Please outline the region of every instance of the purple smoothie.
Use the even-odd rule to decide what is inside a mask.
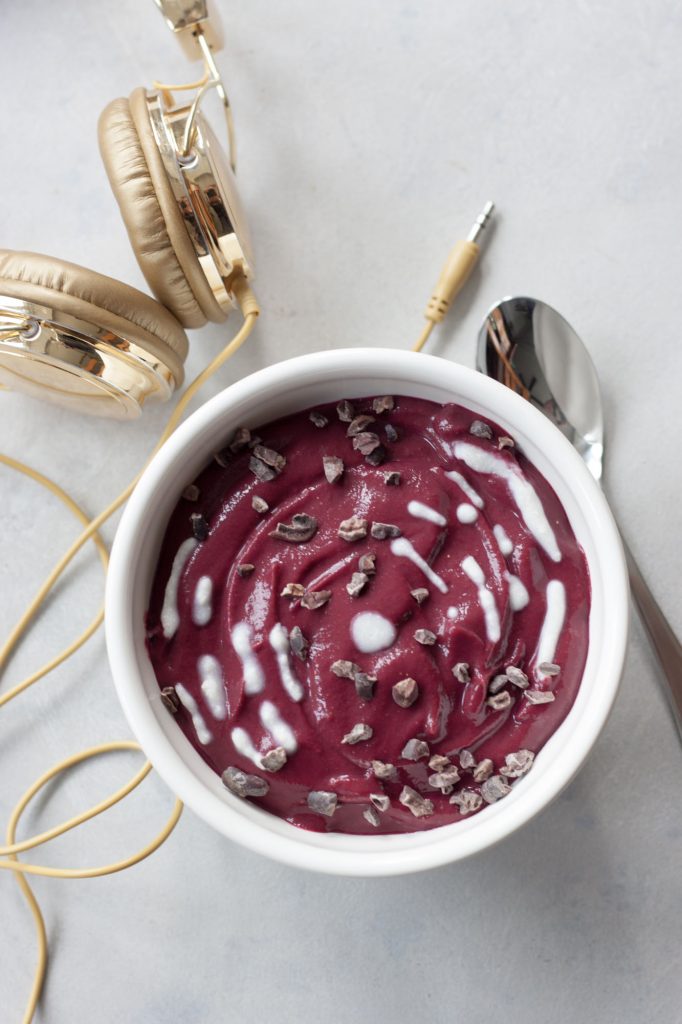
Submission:
[[[170,519],[161,548],[147,615],[147,648],[165,703],[189,741],[233,793],[302,828],[360,834],[395,833],[427,829],[456,821],[506,796],[569,712],[579,688],[587,653],[590,588],[587,564],[558,498],[545,479],[498,426],[457,405],[402,397],[358,400],[306,410],[257,428],[258,438],[242,428],[185,491]]]

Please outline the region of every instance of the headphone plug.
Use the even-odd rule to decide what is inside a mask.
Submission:
[[[495,204],[490,200],[484,207],[474,224],[466,239],[455,244],[442,270],[435,288],[427,304],[424,315],[426,319],[436,324],[443,320],[452,302],[468,278],[480,255],[480,247],[478,239],[490,220]]]
[[[420,351],[434,326],[444,319],[453,301],[467,280],[480,255],[479,237],[487,225],[494,209],[494,203],[490,200],[485,205],[471,229],[466,239],[458,241],[451,251],[427,304],[424,314],[427,323],[414,349]]]

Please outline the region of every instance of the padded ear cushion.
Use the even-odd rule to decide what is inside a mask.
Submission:
[[[179,387],[184,377],[183,364],[188,352],[188,340],[182,327],[169,311],[140,291],[123,283],[72,263],[44,255],[0,249],[0,294],[51,307],[66,314],[100,326],[139,345],[170,368]]]
[[[106,170],[138,262],[150,288],[159,301],[170,310],[185,327],[200,327],[208,321],[223,322],[227,315],[215,298],[200,264],[175,198],[154,136],[147,108],[145,91],[141,88],[133,92],[129,100],[116,99],[106,107],[99,120],[99,144]]]

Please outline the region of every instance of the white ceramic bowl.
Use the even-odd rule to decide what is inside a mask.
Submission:
[[[583,763],[602,728],[614,700],[622,670],[628,629],[628,583],[619,537],[605,499],[573,447],[542,414],[510,390],[480,374],[437,357],[395,350],[353,349],[307,355],[279,363],[239,381],[209,401],[179,427],[146,469],[126,507],[113,547],[106,597],[106,625],[108,652],[116,688],[129,723],[151,762],[175,794],[215,829],[251,849],[295,866],[331,873],[371,876],[413,872],[464,858],[499,841],[533,817],[563,789]],[[592,587],[589,652],[581,687],[569,715],[540,752],[531,773],[516,783],[508,797],[461,822],[411,834],[372,836],[323,834],[302,830],[230,794],[189,743],[160,702],[158,686],[145,649],[144,617],[161,540],[178,496],[238,425],[256,426],[300,409],[334,400],[383,394],[410,395],[441,402],[455,401],[496,421],[511,434],[557,492],[588,561]]]

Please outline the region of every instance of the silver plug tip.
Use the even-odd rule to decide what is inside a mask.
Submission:
[[[493,201],[488,201],[483,208],[473,225],[468,235],[466,240],[472,242],[477,242],[481,233],[486,227],[496,206]]]

